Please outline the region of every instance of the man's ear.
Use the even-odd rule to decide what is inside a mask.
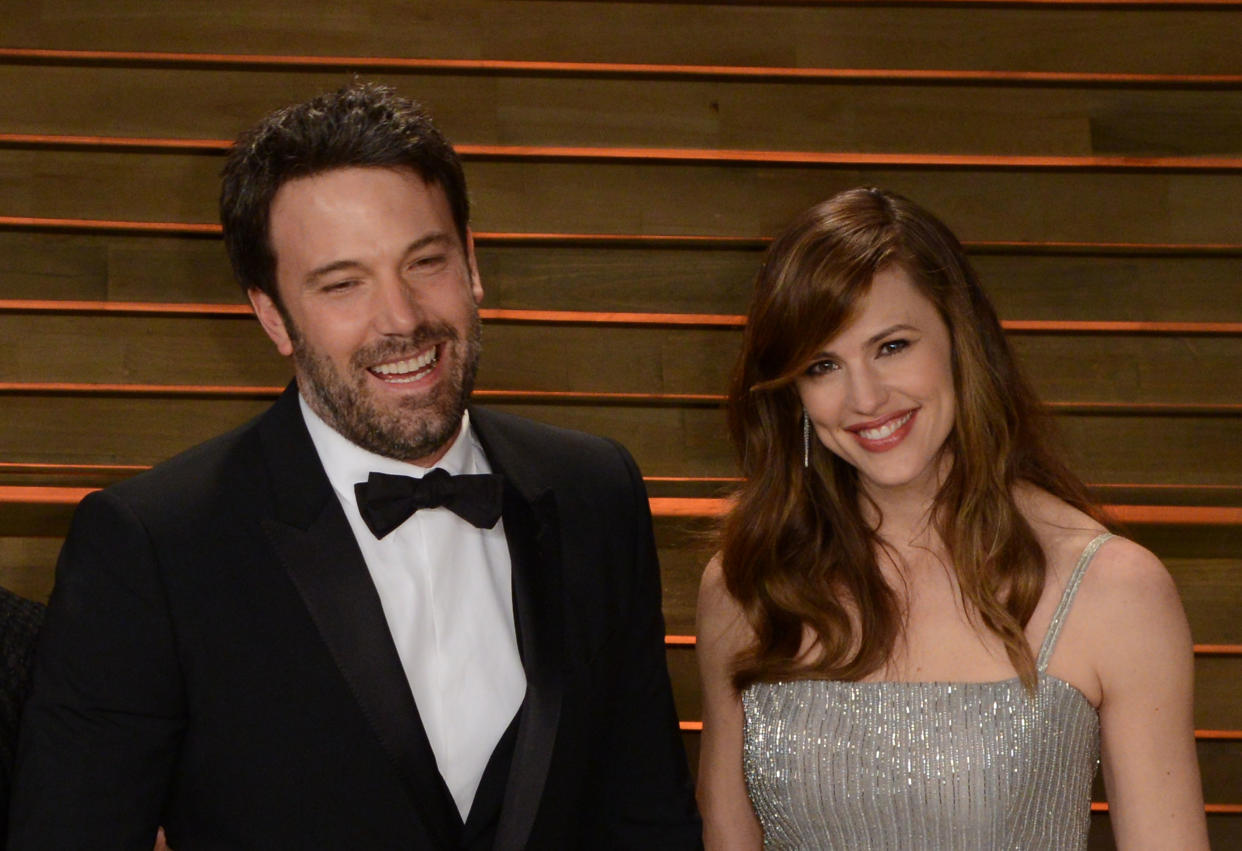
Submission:
[[[284,317],[273,299],[265,292],[257,288],[251,288],[246,292],[255,314],[264,330],[274,344],[278,352],[284,356],[292,355],[294,348]]]
[[[473,238],[473,232],[467,227],[466,234],[466,256],[471,285],[471,291],[476,304],[482,304],[484,293],[478,269]]]

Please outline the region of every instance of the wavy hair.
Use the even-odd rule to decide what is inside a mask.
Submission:
[[[863,515],[857,471],[813,439],[810,465],[804,469],[801,424],[802,406],[794,383],[818,349],[852,321],[877,272],[898,265],[936,308],[949,330],[956,405],[954,424],[944,448],[952,460],[933,503],[931,521],[944,544],[967,610],[1003,642],[1007,655],[1028,691],[1036,687],[1035,659],[1023,632],[1045,588],[1046,559],[1036,536],[1015,502],[1014,485],[1026,481],[1101,519],[1084,486],[1052,448],[1052,424],[1018,366],[995,313],[956,237],[935,217],[907,199],[882,189],[862,188],[842,192],[804,212],[772,243],[759,272],[728,400],[728,429],[744,476],[722,528],[721,556],[726,587],[745,613],[756,638],[736,660],[733,680],[739,690],[754,681],[808,678],[858,680],[884,666],[902,633],[904,616],[899,599],[878,571],[877,552],[884,544]],[[814,659],[801,657],[805,626],[819,639]]]

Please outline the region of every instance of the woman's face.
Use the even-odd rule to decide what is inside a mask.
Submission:
[[[919,291],[905,270],[895,264],[876,273],[867,296],[860,301],[856,318],[821,346],[795,384],[820,443],[858,470],[861,483],[870,491],[913,487],[930,495],[938,488],[938,458],[955,420],[955,398],[949,331],[932,302]]]

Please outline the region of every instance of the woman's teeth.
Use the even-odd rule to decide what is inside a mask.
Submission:
[[[890,436],[906,424],[913,415],[913,410],[897,419],[891,420],[878,428],[861,430],[858,433],[867,440],[880,440]]]

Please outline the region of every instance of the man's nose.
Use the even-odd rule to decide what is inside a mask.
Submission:
[[[419,325],[423,319],[423,312],[416,288],[397,276],[379,281],[373,303],[373,323],[378,331],[383,334],[398,335],[407,334]]]

